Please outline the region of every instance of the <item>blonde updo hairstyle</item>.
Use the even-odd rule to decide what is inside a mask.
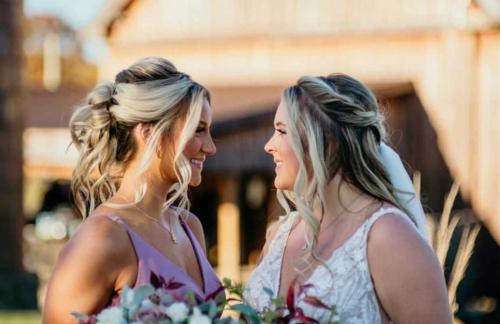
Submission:
[[[187,142],[193,135],[199,122],[204,101],[210,99],[208,91],[185,74],[178,71],[172,63],[163,58],[149,57],[140,60],[128,68],[117,74],[114,83],[108,82],[96,86],[87,97],[87,103],[77,108],[70,120],[69,124],[73,143],[79,151],[78,161],[72,175],[71,187],[77,212],[85,219],[96,207],[111,197],[118,189],[123,172],[136,153],[137,148],[133,134],[134,127],[140,123],[152,125],[152,131],[146,145],[146,150],[140,161],[137,177],[141,179],[150,165],[155,154],[161,154],[161,176],[168,179],[170,169],[177,181],[170,189],[169,199],[165,203],[165,209],[177,200],[180,207],[189,208],[189,201],[187,197],[187,190],[191,177],[191,169],[188,160],[181,154]],[[147,184],[143,179],[135,194],[135,201],[129,205],[141,202],[147,190]],[[173,139],[168,137],[178,126],[182,126],[175,153],[173,147]]]
[[[287,125],[292,148],[299,161],[299,169],[293,191],[278,190],[278,200],[288,215],[294,207],[311,230],[306,236],[308,254],[318,261],[323,262],[314,252],[317,243],[320,223],[323,219],[326,203],[325,188],[335,175],[340,174],[342,182],[353,186],[362,192],[383,202],[387,202],[405,211],[413,222],[412,217],[396,199],[395,190],[389,179],[388,173],[381,161],[380,144],[387,136],[383,123],[384,119],[379,109],[376,97],[363,83],[343,74],[333,74],[326,77],[301,77],[296,85],[285,89],[283,97],[288,113]],[[314,205],[319,205],[323,213],[320,222],[313,215]]]

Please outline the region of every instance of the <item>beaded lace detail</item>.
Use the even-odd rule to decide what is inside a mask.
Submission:
[[[381,323],[380,309],[371,279],[367,256],[367,239],[369,231],[374,222],[382,216],[391,213],[407,218],[401,210],[393,207],[379,209],[360,225],[358,229],[340,246],[336,249],[326,261],[327,269],[321,265],[315,269],[305,283],[314,285],[307,290],[306,294],[318,298],[327,305],[336,305],[341,323],[352,324],[370,323],[368,324]],[[285,246],[290,230],[299,215],[295,212],[281,220],[275,236],[269,247],[268,252],[250,276],[244,291],[244,298],[252,306],[258,310],[262,310],[269,307],[270,298],[263,288],[270,288],[276,296],[279,288],[281,265]],[[296,298],[296,305],[302,308],[305,314],[325,323],[329,318],[330,313],[323,309],[313,307],[303,301],[304,294]]]

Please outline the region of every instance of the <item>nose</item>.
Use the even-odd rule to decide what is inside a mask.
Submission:
[[[273,142],[274,134],[267,142],[264,146],[264,151],[269,154],[272,154],[273,150],[274,152],[274,147]]]
[[[203,152],[208,155],[214,155],[216,152],[216,147],[211,136],[212,135],[209,135],[207,140],[202,147]]]

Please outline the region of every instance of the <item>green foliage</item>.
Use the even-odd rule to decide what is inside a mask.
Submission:
[[[37,324],[41,322],[41,314],[37,311],[8,311],[2,310],[4,311],[0,311],[0,323],[5,324]]]
[[[296,300],[295,291],[293,286],[288,289],[288,304],[283,296],[275,296],[274,292],[268,288],[264,288],[264,292],[269,295],[271,307],[259,312],[249,305],[245,303],[243,296],[243,286],[239,283],[233,283],[229,278],[223,278],[223,287],[230,293],[226,309],[239,313],[241,316],[239,323],[247,323],[256,324],[260,323],[269,324],[287,323],[291,322],[304,323],[319,323],[319,322],[304,315],[302,310],[291,301]],[[339,324],[338,315],[335,305],[330,306],[326,305],[316,298],[306,294],[303,301],[312,306],[327,309],[330,313],[328,324]],[[311,285],[298,286],[298,291],[305,292]]]

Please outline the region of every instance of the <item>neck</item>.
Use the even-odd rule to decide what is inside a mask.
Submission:
[[[358,210],[369,203],[372,199],[371,197],[347,182],[343,181],[341,175],[337,174],[328,184],[325,190],[325,207],[323,223],[329,222],[331,218],[342,218],[351,213]],[[322,216],[321,213],[321,209],[318,202],[314,209],[314,214],[317,220],[320,221]]]
[[[145,182],[147,186],[147,189],[143,198],[136,206],[151,217],[159,218],[162,213],[162,208],[170,188],[173,184],[173,182],[166,183],[159,175],[155,175],[148,171],[141,177],[137,177],[137,167],[131,165],[126,170],[122,179],[120,187],[115,195],[129,203],[134,202],[136,193],[141,183]]]

